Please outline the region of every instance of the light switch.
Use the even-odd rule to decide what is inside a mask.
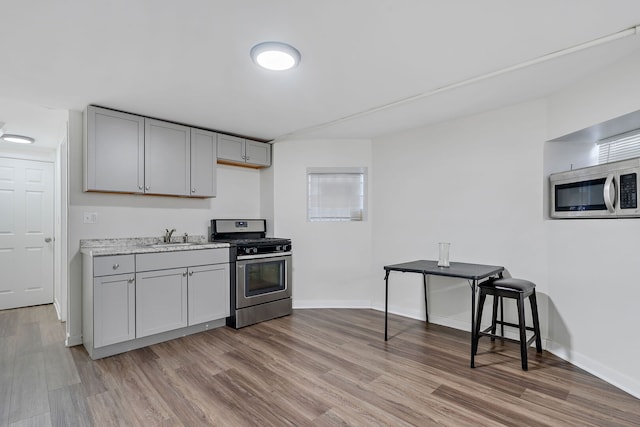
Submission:
[[[86,224],[93,224],[97,223],[97,213],[95,212],[84,212],[83,218],[83,222]]]

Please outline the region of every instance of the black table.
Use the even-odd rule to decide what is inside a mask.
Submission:
[[[405,263],[384,266],[385,274],[385,342],[388,338],[387,332],[388,326],[388,295],[389,273],[392,271],[419,273],[423,275],[423,283],[425,295],[425,301],[426,321],[428,324],[428,313],[426,279],[427,275],[451,277],[467,279],[471,288],[472,294],[471,325],[471,367],[474,368],[474,356],[473,349],[475,348],[474,335],[476,319],[476,292],[478,283],[483,280],[493,276],[501,277],[505,267],[499,266],[451,262],[449,267],[438,267],[437,261],[427,260],[418,260]]]

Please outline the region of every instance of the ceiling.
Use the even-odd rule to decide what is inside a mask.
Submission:
[[[541,97],[640,50],[640,34],[467,84],[470,80],[639,25],[640,2],[636,0],[542,0],[523,2],[508,0],[338,0],[307,1],[293,0],[113,0],[109,1],[79,0],[29,0],[4,3],[0,31],[0,122],[5,122],[4,132],[34,135],[40,144],[55,146],[63,135],[66,110],[83,110],[88,103],[265,140],[293,138],[368,138],[425,125],[526,100]],[[262,41],[289,42],[303,54],[298,68],[280,73],[259,69],[249,58],[250,47]]]

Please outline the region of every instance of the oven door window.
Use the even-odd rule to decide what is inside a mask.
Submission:
[[[249,297],[274,292],[284,290],[286,286],[285,279],[285,260],[279,260],[277,261],[262,261],[258,263],[253,263],[245,265],[245,296]]]

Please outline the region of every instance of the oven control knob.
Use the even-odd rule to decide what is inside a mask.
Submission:
[[[275,249],[277,251],[283,251],[285,250],[283,246],[279,245],[277,245]]]

